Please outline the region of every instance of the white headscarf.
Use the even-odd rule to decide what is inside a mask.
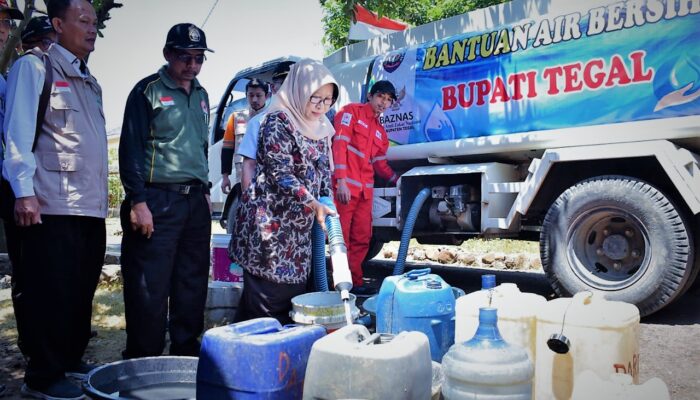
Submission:
[[[317,140],[326,138],[330,139],[335,132],[332,122],[324,115],[318,120],[309,119],[305,117],[305,108],[312,94],[324,85],[329,83],[333,84],[334,100],[338,98],[339,90],[337,83],[328,69],[318,61],[306,58],[299,61],[292,65],[286,78],[279,90],[275,95],[269,107],[266,111],[268,114],[277,111],[284,111],[291,119],[293,124],[301,134],[310,139]]]

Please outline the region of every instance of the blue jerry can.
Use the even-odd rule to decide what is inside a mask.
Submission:
[[[430,273],[430,269],[411,270],[403,275],[389,276],[384,280],[377,296],[376,315],[376,331],[382,333],[390,333],[395,334],[405,331],[416,331],[423,332],[429,340],[432,361],[440,362],[443,356],[454,342],[455,322],[455,297],[450,285],[439,276]]]
[[[203,336],[197,373],[197,398],[210,400],[229,399],[299,399],[302,395],[306,367],[313,342],[327,334],[322,326],[283,326],[274,318],[259,318],[208,330]]]

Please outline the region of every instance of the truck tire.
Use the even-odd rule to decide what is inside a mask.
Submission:
[[[543,268],[555,292],[560,296],[570,296],[580,291],[589,290],[603,292],[608,300],[622,301],[634,304],[638,307],[642,316],[649,315],[673,301],[683,290],[693,271],[694,255],[691,229],[670,199],[652,185],[634,178],[622,176],[602,176],[585,180],[568,189],[552,204],[545,217],[540,238],[540,249]]]

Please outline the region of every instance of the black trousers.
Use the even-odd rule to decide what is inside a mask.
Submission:
[[[131,228],[129,199],[124,201],[121,208],[121,222],[123,231],[121,263],[124,289],[127,341],[123,356],[129,358],[161,355],[164,351],[166,326],[170,336],[170,355],[198,356],[200,345],[198,338],[203,329],[209,266],[209,246],[211,230],[211,219],[207,201],[201,190],[187,194],[180,194],[153,187],[147,187],[147,205],[153,216],[154,231],[150,239]]]
[[[275,283],[253,275],[244,270],[244,287],[234,321],[239,322],[251,319],[266,317],[271,317],[276,319],[283,325],[294,323],[289,314],[292,309],[291,298],[311,291],[309,287],[309,283],[293,284]]]
[[[63,376],[64,372],[80,362],[90,338],[92,303],[104,259],[106,238],[105,219],[91,217],[42,215],[42,224],[24,228],[16,227],[12,224],[10,236],[13,267],[13,287],[12,294],[21,348],[28,361],[24,379],[31,387],[42,387]]]

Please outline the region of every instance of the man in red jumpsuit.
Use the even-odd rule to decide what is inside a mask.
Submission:
[[[381,80],[372,85],[367,103],[351,103],[339,110],[334,119],[335,133],[332,146],[335,169],[333,174],[336,204],[348,253],[348,260],[353,282],[353,293],[360,295],[370,294],[374,291],[363,283],[362,263],[368,251],[372,232],[372,214],[374,179],[375,172],[390,184],[395,184],[398,177],[386,161],[386,153],[389,143],[386,133],[379,120],[379,116],[396,101],[396,92],[392,82]]]

